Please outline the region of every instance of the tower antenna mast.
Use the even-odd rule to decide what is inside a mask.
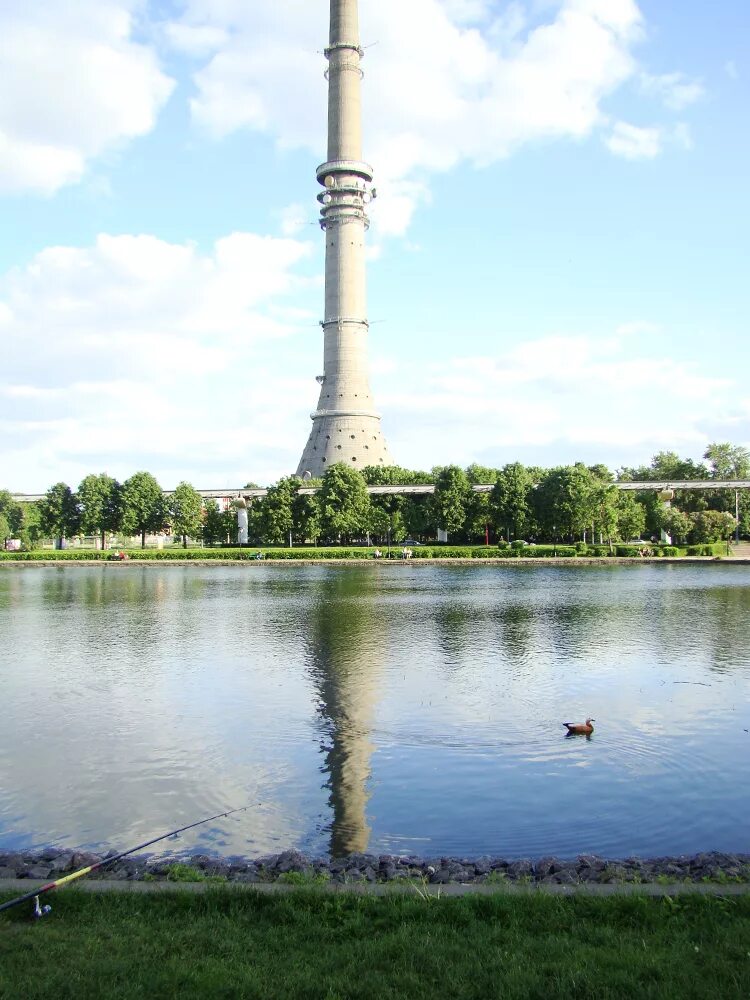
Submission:
[[[331,0],[329,44],[324,53],[328,62],[328,158],[315,171],[322,190],[317,197],[321,207],[320,225],[325,235],[325,312],[321,324],[324,335],[324,358],[323,375],[316,376],[321,388],[317,408],[311,415],[313,426],[296,473],[301,477],[321,477],[332,464],[340,461],[354,468],[393,464],[380,428],[380,415],[376,412],[370,388],[367,355],[368,320],[366,299],[365,234],[370,224],[365,208],[375,196],[372,167],[362,160],[361,97],[362,72],[359,64],[364,54],[359,42],[358,0]]]

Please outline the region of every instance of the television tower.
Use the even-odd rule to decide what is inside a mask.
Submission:
[[[357,0],[330,0],[330,41],[324,53],[328,61],[328,159],[316,169],[317,179],[324,189],[316,196],[321,205],[320,225],[325,234],[325,293],[323,374],[316,377],[321,387],[317,409],[311,415],[313,426],[297,470],[298,477],[322,477],[331,465],[341,461],[354,468],[393,464],[380,428],[380,416],[375,410],[368,379],[365,254],[365,233],[370,223],[364,207],[375,197],[372,168],[362,160],[361,123],[361,49],[359,39]]]

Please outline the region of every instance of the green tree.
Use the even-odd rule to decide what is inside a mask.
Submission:
[[[581,462],[571,466],[558,467],[547,471],[533,494],[533,505],[536,518],[544,534],[549,538],[562,536],[572,539],[582,537],[595,520],[598,493],[601,483]]]
[[[597,535],[601,539],[606,539],[611,547],[613,538],[618,532],[618,518],[622,492],[610,482],[601,479],[594,473],[596,477],[592,498],[592,541],[596,541]]]
[[[734,446],[727,442],[710,444],[704,453],[704,460],[708,461],[711,479],[738,480],[750,479],[750,452],[744,447]],[[741,502],[736,506],[737,498],[734,490],[714,490],[706,498],[705,507],[733,514],[738,513],[742,526],[744,509],[748,502],[747,491],[743,491],[739,498]],[[735,506],[741,507],[738,512]],[[698,509],[692,506],[692,510]]]
[[[692,518],[687,514],[673,506],[664,510],[663,528],[669,535],[674,543],[683,544],[687,541],[690,534],[693,529],[694,525]]]
[[[0,543],[4,546],[8,538],[20,537],[23,520],[23,513],[22,506],[14,500],[10,492],[0,489]]]
[[[236,540],[236,512],[231,505],[225,509],[220,507],[214,498],[205,498],[203,512],[202,538],[208,544],[227,544]]]
[[[671,483],[678,481],[700,481],[708,478],[708,470],[704,464],[695,462],[691,459],[681,459],[675,451],[662,451],[653,456],[650,466],[620,470],[619,480],[630,481],[659,481]],[[638,501],[643,503],[646,510],[647,529],[653,532],[662,519],[661,502],[653,492],[647,493],[638,494]],[[679,508],[685,511],[707,510],[708,502],[705,495],[697,491],[683,491],[675,491],[675,502]]]
[[[287,476],[278,481],[275,485],[271,486],[259,506],[261,535],[266,543],[272,545],[287,544],[293,528],[293,503],[301,483],[300,479],[294,476]]]
[[[471,498],[471,487],[467,474],[458,466],[452,465],[438,469],[432,503],[435,520],[438,526],[447,532],[453,534],[463,532],[467,519],[467,511]]]
[[[154,476],[147,472],[143,471],[136,473],[124,482],[122,489],[122,530],[131,534],[141,534],[141,547],[145,548],[146,533],[162,531],[167,515],[167,509],[162,490]]]
[[[316,542],[320,534],[321,526],[320,505],[316,494],[303,494],[298,491],[293,499],[292,512],[293,532],[298,541],[303,542],[309,540]],[[311,481],[307,481],[304,486],[309,486]],[[315,485],[319,485],[316,480]]]
[[[371,505],[366,483],[362,474],[342,463],[335,463],[326,472],[318,495],[320,506],[321,532],[324,536],[332,538],[349,539],[366,531],[369,523]]]
[[[434,482],[434,476],[429,472],[410,470],[397,466],[366,466],[361,470],[367,485],[405,485],[428,484]]]
[[[104,473],[98,475],[91,474],[84,478],[78,487],[78,497],[81,520],[81,530],[88,535],[99,534],[102,550],[106,546],[106,533],[119,530],[122,515],[121,498],[121,486],[116,480]]]
[[[492,519],[490,499],[490,493],[485,491],[480,492],[472,490],[470,494],[466,509],[465,531],[469,539],[476,538],[484,538]],[[468,481],[472,485],[489,485],[495,483],[499,474],[499,470],[472,463],[465,469]]]
[[[689,539],[695,543],[708,543],[728,539],[734,531],[736,523],[735,519],[730,513],[710,510],[694,513],[690,515],[694,525]]]
[[[46,492],[44,498],[39,502],[40,524],[44,533],[55,538],[58,547],[62,548],[65,537],[77,534],[80,528],[80,515],[77,497],[66,483],[60,482],[50,487]]]
[[[466,474],[469,481],[472,485],[490,485],[495,483],[499,475],[500,470],[488,467],[482,466],[476,463],[472,463],[466,469]]]
[[[381,505],[374,503],[371,499],[369,520],[367,526],[368,533],[379,538],[384,538],[388,537],[391,527],[391,515],[387,509]]]
[[[669,482],[702,480],[708,478],[708,471],[702,463],[697,463],[690,459],[681,459],[675,451],[662,451],[653,456],[650,467],[643,466],[636,468],[626,468],[620,471],[619,479],[626,481],[665,481]]]
[[[534,484],[531,472],[521,464],[516,462],[507,464],[498,473],[489,501],[490,514],[498,534],[506,534],[515,538],[523,538],[535,531],[531,500]]]
[[[177,486],[169,499],[168,508],[173,530],[182,537],[183,548],[187,548],[187,537],[197,538],[201,531],[203,524],[203,498],[191,484],[184,481]]]
[[[405,498],[400,514],[405,532],[401,537],[397,533],[398,529],[396,516],[394,513],[394,525],[391,537],[393,541],[400,541],[407,537],[420,539],[426,536],[434,537],[436,530],[435,514],[431,495],[410,495]]]
[[[27,502],[20,505],[22,510],[22,521],[19,529],[18,534],[21,539],[23,548],[29,550],[36,548],[43,536],[43,531],[41,525],[41,515],[39,502]]]
[[[723,480],[745,480],[750,479],[750,452],[746,447],[734,446],[727,442],[710,444],[704,453],[703,457],[709,464],[711,478]]]
[[[641,538],[646,526],[646,513],[643,506],[630,491],[619,491],[616,508],[616,521],[618,534],[621,539],[626,541],[632,538]]]

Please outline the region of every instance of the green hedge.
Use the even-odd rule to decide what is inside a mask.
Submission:
[[[713,543],[689,545],[686,550],[687,556],[717,556],[726,555],[727,551],[727,542],[715,542]]]
[[[260,550],[267,560],[303,561],[316,560],[372,560],[375,547],[268,548],[264,547],[184,549],[177,546],[166,549],[125,549],[131,560],[162,561],[190,560],[254,561]],[[496,546],[463,546],[427,545],[411,547],[412,559],[481,559],[582,558],[606,558],[615,555],[622,558],[639,558],[641,547],[619,544],[612,549],[604,545],[585,546],[579,543],[575,545],[528,544],[522,547]],[[0,552],[0,561],[111,562],[112,551],[69,549],[65,550],[40,550],[29,552]],[[648,547],[649,553],[656,557],[703,556],[719,556],[726,553],[726,543],[719,543],[689,546],[686,550],[673,546],[657,545]],[[393,561],[401,561],[401,546],[392,546]],[[386,549],[381,548],[385,560]]]

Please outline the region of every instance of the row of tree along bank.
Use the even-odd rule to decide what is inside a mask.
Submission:
[[[750,479],[750,451],[724,443],[709,446],[701,464],[666,451],[655,456],[650,466],[620,470],[617,477],[603,465],[586,466],[581,463],[546,469],[511,463],[498,470],[476,465],[435,467],[430,473],[395,467],[365,467],[361,472],[343,464],[332,465],[322,480],[301,482],[297,477],[284,477],[248,508],[248,538],[250,546],[330,543],[345,544],[364,539],[383,545],[411,540],[432,542],[441,528],[455,545],[519,540],[556,546],[579,542],[605,546],[612,552],[615,545],[633,539],[656,539],[665,531],[677,545],[705,545],[729,538],[737,527],[734,490],[678,491],[668,508],[648,481]],[[51,485],[42,501],[18,504],[7,491],[0,491],[0,540],[19,539],[25,551],[40,547],[44,540],[97,536],[103,549],[114,538],[139,536],[144,549],[148,534],[168,534],[186,544],[189,538],[207,545],[237,544],[237,511],[231,503],[225,510],[213,500],[204,500],[190,484],[181,482],[169,497],[149,472],[137,472],[122,484],[106,474],[87,476],[75,491],[63,482]],[[367,485],[434,484],[434,494],[369,495]],[[750,536],[750,497],[743,491],[739,503],[739,533]],[[618,490],[617,482],[644,482],[644,491]],[[491,491],[475,492],[475,484],[493,485]],[[319,487],[316,494],[301,493],[299,487]]]

